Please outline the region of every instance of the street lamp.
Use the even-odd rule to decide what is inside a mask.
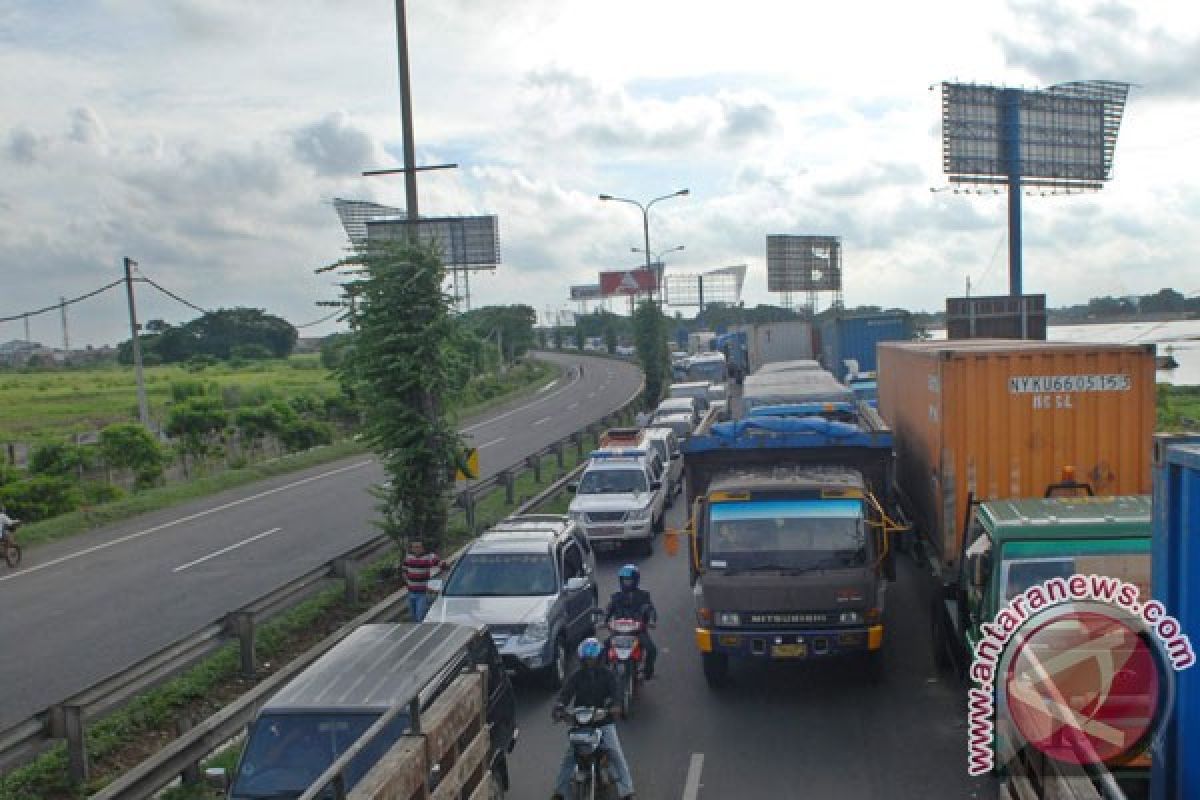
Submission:
[[[643,220],[646,266],[647,270],[651,270],[651,255],[648,228],[648,212],[651,206],[660,201],[675,197],[686,196],[690,194],[690,189],[684,188],[672,193],[655,198],[644,204],[631,199],[613,196],[608,194],[601,194],[597,197],[602,201],[614,201],[627,203],[637,206],[642,212]],[[657,273],[656,278],[656,288],[658,292],[660,311],[662,303],[661,273]]]

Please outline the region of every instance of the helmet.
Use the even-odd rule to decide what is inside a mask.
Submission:
[[[638,589],[640,581],[640,572],[637,566],[633,564],[625,564],[618,572],[619,583],[622,589]]]
[[[594,637],[590,637],[583,640],[578,647],[578,656],[581,661],[597,660],[601,658],[603,653],[603,648],[599,640]]]

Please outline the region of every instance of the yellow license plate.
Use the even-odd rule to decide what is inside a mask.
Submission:
[[[773,645],[771,652],[773,658],[805,658],[807,650],[805,643],[797,643],[795,644],[789,644]]]

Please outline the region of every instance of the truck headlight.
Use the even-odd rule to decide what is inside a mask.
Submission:
[[[862,616],[861,612],[855,611],[845,611],[840,613],[839,620],[840,624],[853,625],[862,623]]]
[[[717,612],[717,625],[724,627],[736,627],[740,625],[740,615],[736,612]]]
[[[527,625],[520,638],[520,642],[527,644],[534,644],[546,641],[549,635],[549,626],[546,621],[540,620]]]

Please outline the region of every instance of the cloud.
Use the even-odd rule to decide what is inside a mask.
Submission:
[[[1139,94],[1167,98],[1190,97],[1200,90],[1200,34],[1179,36],[1160,26],[1149,27],[1140,20],[1137,7],[1112,0],[1093,7],[1090,11],[1058,0],[1022,0],[1012,3],[1013,16],[1020,22],[1017,30],[998,33],[995,37],[1009,66],[1026,69],[1040,82],[1047,84],[1093,79],[1120,80],[1135,84]]]
[[[71,127],[67,137],[72,141],[87,145],[103,144],[108,137],[105,127],[96,112],[91,107],[83,106],[74,109],[71,113]]]
[[[27,165],[35,163],[48,146],[48,140],[35,134],[29,127],[22,125],[11,128],[7,150],[9,157],[14,162]]]
[[[297,159],[311,167],[318,175],[328,177],[344,177],[358,174],[375,159],[376,149],[372,139],[368,134],[350,124],[345,113],[337,112],[296,130],[291,135],[293,153]]]
[[[844,197],[862,196],[882,188],[891,187],[908,187],[921,186],[924,182],[924,175],[920,167],[914,164],[892,163],[873,163],[853,174],[817,184],[814,191],[823,196]]]
[[[725,121],[719,135],[723,142],[731,145],[742,144],[754,138],[768,135],[778,129],[779,121],[775,109],[765,102],[759,101],[741,102],[731,99],[724,102]]]

